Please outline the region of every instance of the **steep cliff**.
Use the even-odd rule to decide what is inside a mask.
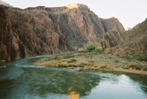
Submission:
[[[1,32],[0,39],[0,59],[3,60],[13,60],[17,59],[31,55],[36,55],[54,53],[60,52],[58,47],[63,47],[60,49],[66,50],[66,47],[64,43],[64,39],[62,31],[61,31],[59,26],[53,23],[49,18],[50,17],[44,17],[41,19],[36,18],[35,15],[37,16],[37,14],[33,14],[32,18],[30,14],[19,9],[16,9],[4,7],[0,7],[0,13],[1,11],[0,18],[0,34]],[[46,28],[44,27],[47,26]]]
[[[133,28],[132,29],[125,32],[123,34],[121,37],[122,39],[118,46],[117,46],[113,48],[112,47],[112,51],[111,49],[112,53],[119,54],[130,54],[139,53],[143,53],[147,51],[147,18],[145,21],[137,25]]]
[[[132,29],[126,32],[124,36],[123,37],[124,39],[125,37],[124,42],[121,43],[121,46],[124,47],[132,48],[136,51],[138,52],[142,52],[147,50],[147,18],[145,21],[137,25]]]
[[[1,32],[0,39],[0,60],[13,60],[32,55],[48,54],[57,53],[61,51],[72,50],[74,50],[81,47],[81,48],[87,44],[91,43],[94,44],[98,44],[101,42],[97,42],[98,36],[99,38],[101,34],[105,34],[110,31],[115,31],[119,33],[120,34],[125,31],[121,23],[115,18],[108,19],[104,19],[100,18],[91,11],[90,10],[87,6],[80,4],[71,4],[73,5],[69,5],[62,7],[58,7],[50,8],[42,6],[34,7],[26,8],[28,9],[11,8],[3,6],[0,6],[0,34]],[[115,44],[112,45],[115,46]],[[111,43],[110,46],[111,48]]]
[[[105,33],[104,33],[98,37],[99,46],[104,46],[105,48],[109,48],[114,47],[120,44],[124,39],[122,36],[123,36],[123,33],[115,31],[109,31]]]
[[[104,19],[100,18],[95,14],[91,11],[90,10],[87,6],[79,4],[71,4],[73,5],[68,5],[68,8],[67,5],[64,9],[60,10],[54,10],[58,8],[47,9],[47,10],[50,14],[52,19],[55,23],[59,24],[61,28],[64,32],[65,34],[65,38],[68,44],[73,47],[83,47],[85,44],[90,43],[94,44],[98,44],[97,39],[100,35],[105,33],[109,31],[116,31],[120,33],[123,33],[124,31],[124,29],[122,25],[116,18]],[[53,11],[57,11],[55,12],[53,14]]]

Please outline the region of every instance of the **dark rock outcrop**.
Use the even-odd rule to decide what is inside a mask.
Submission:
[[[123,33],[114,31],[109,31],[105,33],[104,33],[98,37],[98,42],[100,42],[100,45],[106,47],[104,48],[109,48],[114,47],[120,44],[124,39],[123,36],[122,38]]]
[[[97,42],[98,37],[103,34],[107,34],[107,32],[111,31],[115,31],[119,33],[125,32],[124,31],[124,29],[120,22],[115,18],[107,19],[108,20],[102,19],[100,18],[91,11],[90,10],[87,6],[79,4],[74,4],[63,7],[59,7],[49,8],[42,6],[35,7],[35,8],[31,7],[23,10],[18,8],[11,8],[3,6],[0,6],[0,34],[1,32],[0,39],[0,60],[13,60],[32,55],[49,54],[55,53],[59,53],[60,51],[73,50],[84,47],[85,45],[90,43],[94,44],[98,44],[101,42]],[[110,47],[116,45],[114,44],[109,44]]]

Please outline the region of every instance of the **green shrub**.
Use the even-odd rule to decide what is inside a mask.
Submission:
[[[137,60],[142,61],[147,61],[147,56],[140,56],[140,58],[139,56]]]
[[[134,62],[133,62],[129,64],[129,68],[133,68],[133,70],[136,66],[137,68],[137,64]]]
[[[73,54],[69,53],[68,53],[66,54],[65,54],[64,58],[70,58],[74,57]]]
[[[81,65],[88,65],[88,64],[83,62],[81,63],[79,64]]]
[[[68,59],[68,63],[76,62],[78,60],[74,59],[70,59],[69,61]]]
[[[91,60],[89,61],[87,62],[89,63],[94,63],[96,62]]]
[[[96,49],[95,47],[95,52],[104,52],[106,48],[104,47],[97,47]]]
[[[136,66],[135,69],[137,70],[141,70],[142,67],[140,66]]]
[[[105,51],[106,49],[103,45],[102,47],[102,51]]]
[[[131,67],[126,66],[122,66],[123,69],[129,69]]]
[[[115,63],[119,63],[119,60],[114,60]]]
[[[86,50],[89,52],[94,51],[95,50],[95,46],[93,45],[89,45]]]
[[[147,66],[146,66],[142,68],[143,71],[147,71]]]
[[[95,52],[102,52],[102,47],[97,47],[96,49],[95,47]]]

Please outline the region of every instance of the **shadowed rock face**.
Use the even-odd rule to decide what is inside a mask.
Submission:
[[[58,24],[59,24],[61,28],[64,31],[65,35],[66,42],[67,41],[69,42],[67,43],[73,47],[81,47],[85,45],[83,44],[91,43],[96,44],[100,42],[97,42],[97,38],[100,37],[98,36],[109,31],[116,31],[121,33],[124,32],[124,29],[122,25],[116,18],[112,18],[105,20],[100,18],[91,11],[90,11],[88,7],[83,5],[77,5],[79,6],[78,8],[68,9],[67,8],[61,11],[57,11],[54,13],[52,13],[52,10],[50,11],[49,12],[53,21]]]
[[[109,48],[114,47],[120,44],[124,39],[123,37],[122,39],[122,33],[114,31],[109,31],[105,33],[104,33],[98,37],[98,42],[100,42],[101,46],[105,46],[105,48]]]
[[[0,18],[1,25],[0,34],[1,32],[0,39],[1,44],[0,47],[0,59],[11,60],[20,59],[18,58],[26,57],[30,55],[37,55],[51,53],[55,53],[59,52],[59,48],[60,46],[62,51],[62,49],[66,50],[66,47],[64,43],[64,39],[63,34],[59,26],[53,23],[49,18],[50,17],[45,17],[41,19],[36,18],[35,16],[31,18],[30,14],[28,14],[25,12],[18,11],[15,9],[11,8],[7,8],[3,7],[4,8],[0,8],[0,13],[1,11]],[[60,45],[59,47],[59,43],[60,41]],[[47,26],[47,28],[44,27]]]
[[[129,51],[131,50],[131,52],[142,52],[147,51],[147,18],[146,20],[139,24],[135,26],[135,27],[128,31],[124,33],[124,37],[123,35],[124,41],[118,46],[124,50]]]
[[[117,38],[114,40],[112,41],[114,41],[118,38],[119,40],[117,46],[114,46],[116,47],[110,49],[109,53],[115,54],[118,55],[122,55],[127,54],[125,55],[139,53],[143,53],[144,56],[147,56],[146,52],[147,50],[147,27],[146,29],[147,25],[147,19],[141,23],[137,25],[133,28],[132,29],[125,32],[120,36],[118,35],[114,36]],[[109,37],[110,38],[111,38],[110,34]],[[106,38],[106,35],[105,36]]]
[[[47,8],[43,6],[39,6],[34,8],[29,8],[22,10],[23,9],[4,7],[5,6],[0,6],[0,34],[1,32],[0,39],[0,60],[13,60],[32,55],[49,54],[55,53],[59,53],[60,51],[73,50],[78,49],[76,48],[81,48],[86,44],[92,43],[95,44],[101,43],[96,41],[101,34],[104,34],[109,31],[115,31],[119,33],[125,32],[124,31],[124,29],[120,22],[115,18],[107,19],[108,20],[102,19],[100,18],[91,11],[90,10],[87,6],[79,4],[74,4],[76,5],[70,5],[63,7]]]

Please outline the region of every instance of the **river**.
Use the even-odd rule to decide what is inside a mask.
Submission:
[[[132,74],[111,72],[91,71],[80,71],[80,72],[73,69],[61,68],[52,68],[41,66],[35,66],[31,63],[35,60],[39,58],[45,57],[48,55],[43,55],[45,56],[39,56],[22,59],[8,63],[0,67],[0,99],[147,99],[147,77],[146,75],[142,75]]]

